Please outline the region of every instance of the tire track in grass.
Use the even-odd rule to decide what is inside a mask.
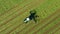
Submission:
[[[46,18],[41,21],[42,23],[42,24],[51,18],[55,15],[60,12],[60,11],[57,11],[51,15],[47,18]],[[30,30],[26,32],[26,34],[30,32],[30,31],[34,29],[34,27],[38,27],[36,26],[40,25],[40,23],[34,26],[30,29],[28,29]]]
[[[9,32],[8,33],[8,34],[15,30],[16,29],[18,28],[15,28],[13,29]],[[37,5],[38,5],[38,4],[37,3]],[[35,4],[35,6],[36,6],[36,5]],[[18,27],[18,26],[17,25],[17,27]]]
[[[20,5],[18,4],[21,3],[20,4],[21,4],[27,0],[23,0],[25,1],[20,2],[12,7],[13,8],[7,9],[9,10],[4,11],[4,13],[0,14],[0,16],[4,15],[6,13],[9,13],[9,11],[14,9]]]
[[[58,30],[59,32],[60,28],[57,29],[57,30],[52,33],[53,34],[55,34]]]
[[[25,11],[25,12],[21,12],[17,15],[15,17],[15,15],[11,18],[10,18],[2,24],[1,23],[0,27],[6,24],[10,21],[12,20],[23,13],[24,13],[28,10],[27,9],[23,11]],[[27,6],[28,8],[29,4],[33,3],[32,2],[28,4],[23,7]],[[20,11],[18,10],[22,9],[24,8],[20,8],[16,11]]]

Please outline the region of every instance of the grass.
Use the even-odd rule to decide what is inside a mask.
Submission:
[[[59,9],[60,9],[60,2],[59,2],[60,0],[18,0],[16,1],[16,0],[0,0],[0,34],[52,34],[53,33],[53,34],[59,34],[60,31],[58,31],[55,33],[56,30],[59,30],[60,27],[59,27],[60,25],[58,25],[56,26],[56,24],[59,24],[60,21],[60,18],[59,17],[60,17],[60,10]],[[23,23],[24,18],[27,17],[29,15],[29,12],[30,10],[33,10],[33,9],[37,11],[37,13],[40,16],[38,20],[38,23],[34,23],[34,21],[30,21],[29,23],[26,24],[24,23]],[[56,12],[56,13],[55,12]],[[55,14],[54,14],[55,13]],[[51,15],[52,15],[52,16]],[[55,26],[56,26],[56,27]],[[53,27],[54,27],[54,28]]]

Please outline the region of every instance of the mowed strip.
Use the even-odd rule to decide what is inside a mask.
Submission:
[[[49,17],[42,20],[41,21],[40,23],[36,25],[29,29],[26,33],[27,34],[33,30],[33,29],[41,24],[44,24],[46,22],[48,22],[46,21],[52,18],[56,15],[58,15],[60,11],[56,11],[56,12],[49,16]],[[44,27],[46,25],[42,26]],[[48,24],[49,23],[47,23],[47,24]],[[39,27],[39,29],[40,29],[40,28]],[[41,27],[41,29],[42,29],[42,28]],[[38,31],[37,30],[37,32],[38,32]]]

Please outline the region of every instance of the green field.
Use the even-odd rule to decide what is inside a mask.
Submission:
[[[60,34],[60,0],[0,0],[0,34]],[[39,15],[39,18],[37,18],[38,22],[36,24],[33,20],[29,22],[27,24],[22,21],[30,14],[28,13],[32,10],[36,10],[37,11],[37,15]]]

